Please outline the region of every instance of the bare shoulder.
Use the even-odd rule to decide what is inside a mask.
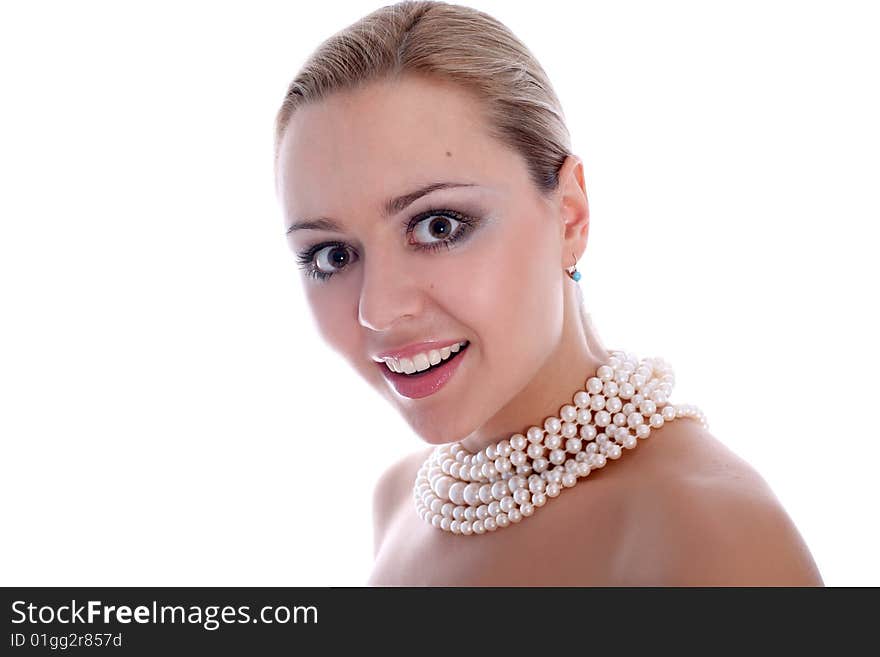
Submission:
[[[624,537],[615,563],[618,576],[623,585],[674,586],[824,586],[823,581],[810,552],[793,522],[763,477],[751,466],[694,421],[688,420],[664,427],[665,435],[656,436],[658,442],[645,452],[637,483],[627,476],[633,492],[626,510]],[[667,442],[663,454],[660,441]]]
[[[374,487],[373,498],[374,554],[378,554],[381,544],[392,518],[402,502],[408,499],[411,494],[414,479],[421,465],[435,447],[431,446],[406,455],[389,466],[378,478]]]

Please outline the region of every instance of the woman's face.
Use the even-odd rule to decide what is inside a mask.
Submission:
[[[426,442],[437,444],[462,439],[496,415],[531,382],[560,339],[563,321],[563,268],[571,263],[571,255],[563,252],[563,229],[554,204],[541,197],[529,178],[525,162],[517,153],[487,136],[476,101],[459,87],[431,79],[410,77],[374,83],[355,91],[342,92],[296,111],[281,144],[277,181],[287,229],[298,222],[330,221],[319,229],[301,228],[288,232],[288,241],[303,266],[324,279],[303,273],[303,290],[324,340],[402,413],[408,423]],[[452,343],[466,340],[470,344],[446,367],[454,373],[436,392],[412,394],[410,377],[397,388],[376,355],[422,342]],[[434,190],[413,200],[405,196],[435,183],[462,185]],[[402,198],[394,207],[387,207],[389,199]]]

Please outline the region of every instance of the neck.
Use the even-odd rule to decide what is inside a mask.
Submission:
[[[532,380],[497,413],[478,429],[459,442],[469,453],[475,453],[516,433],[525,433],[531,425],[542,427],[546,417],[559,415],[560,408],[566,404],[573,404],[572,398],[577,391],[583,389],[587,378],[594,375],[599,366],[606,363],[610,355],[601,344],[587,316],[582,320],[576,302],[574,308],[574,317],[566,318],[562,336],[557,346]]]

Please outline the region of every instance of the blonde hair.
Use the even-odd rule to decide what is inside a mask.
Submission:
[[[558,187],[558,171],[571,151],[570,138],[561,104],[545,72],[529,49],[502,23],[488,14],[469,7],[432,0],[408,0],[379,8],[328,38],[312,53],[289,86],[275,120],[275,156],[276,168],[280,144],[293,113],[302,105],[319,101],[333,92],[354,89],[373,81],[410,74],[423,75],[454,83],[471,92],[480,102],[490,134],[522,156],[537,190],[546,196]],[[582,321],[587,321],[581,296]]]

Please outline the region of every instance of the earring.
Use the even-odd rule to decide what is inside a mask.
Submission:
[[[566,272],[571,279],[575,281],[579,281],[581,277],[581,273],[577,270],[576,266],[577,260],[572,253],[575,262],[572,266],[566,269]]]

